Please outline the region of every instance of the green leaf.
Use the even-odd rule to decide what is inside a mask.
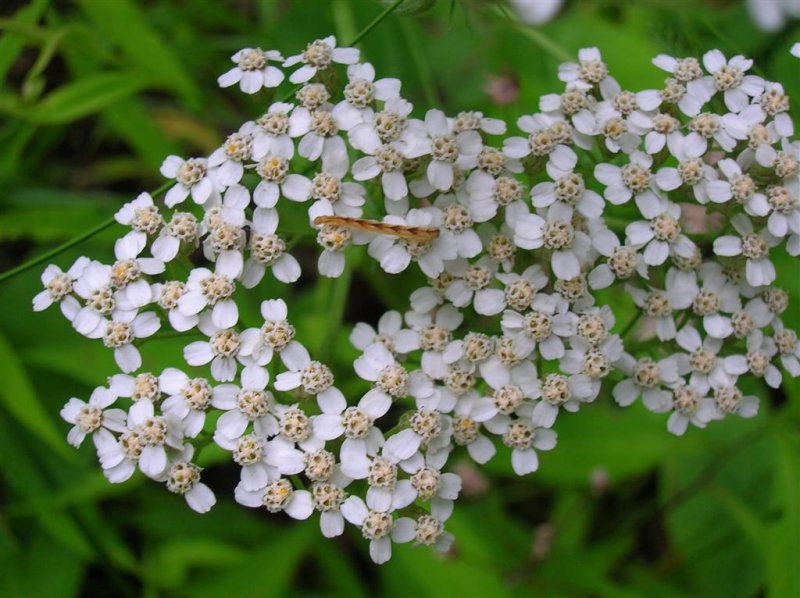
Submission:
[[[29,499],[46,493],[51,489],[42,474],[42,466],[34,460],[29,450],[19,450],[25,445],[23,436],[11,425],[11,421],[4,417],[4,412],[0,409],[0,470],[8,488],[20,496]],[[62,548],[85,559],[91,558],[94,552],[84,533],[69,513],[55,509],[36,508],[35,513],[36,521]]]
[[[105,110],[102,117],[108,124],[140,157],[153,171],[157,171],[165,155],[179,153],[178,147],[166,138],[165,132],[154,123],[152,115],[145,108],[142,102],[133,97],[123,100]]]
[[[20,116],[31,122],[39,124],[59,124],[73,121],[100,111],[138,92],[152,84],[152,79],[129,72],[116,72],[108,71],[84,77],[75,82],[66,84],[47,95],[38,103],[22,112]]]
[[[3,80],[25,45],[25,38],[19,34],[13,33],[6,33],[0,37],[0,80]],[[36,23],[43,13],[50,0],[35,0],[19,10],[12,19],[11,22],[18,25],[30,25]]]
[[[200,94],[187,72],[170,49],[153,29],[144,12],[135,3],[128,0],[81,0],[80,4],[84,12],[94,24],[98,35],[106,38],[119,47],[126,58],[137,70],[148,75],[161,84],[180,93],[184,101],[192,107],[197,107],[200,103]]]
[[[265,592],[271,596],[281,596],[289,593],[293,577],[301,559],[313,541],[317,541],[319,530],[317,521],[298,521],[279,529],[262,546],[249,549],[246,558],[210,575],[205,570],[192,575],[190,583],[184,587],[186,595],[214,598],[221,596],[249,596],[261,594]]]
[[[800,596],[800,570],[797,566],[797,557],[800,553],[800,446],[795,429],[781,430],[776,436],[775,476],[773,500],[780,517],[770,521],[765,538],[763,554],[766,569],[767,595],[773,597]]]
[[[154,550],[150,551],[145,573],[149,581],[163,588],[175,588],[184,584],[189,577],[191,568],[201,568],[212,571],[216,568],[226,568],[239,562],[246,556],[241,548],[210,538],[194,538],[192,539],[179,539],[161,544]]]
[[[69,596],[78,595],[83,574],[84,559],[63,550],[61,546],[52,542],[46,535],[37,530],[23,551],[17,553],[4,562],[0,561],[0,568],[4,572],[0,577],[0,594],[9,598],[37,596]]]
[[[52,419],[43,406],[16,353],[4,336],[0,332],[0,377],[3,381],[4,388],[0,396],[0,400],[16,421],[26,428],[58,454],[63,456],[72,457],[67,447],[65,440],[57,430]]]

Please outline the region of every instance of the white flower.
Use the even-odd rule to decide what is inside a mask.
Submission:
[[[568,89],[590,90],[593,86],[598,85],[600,90],[604,97],[613,97],[619,92],[620,88],[616,80],[608,75],[608,69],[602,58],[599,50],[595,47],[581,48],[578,53],[579,63],[563,63],[559,65],[558,78],[566,83]]]
[[[667,422],[667,428],[673,434],[680,436],[684,434],[689,423],[699,428],[705,428],[709,421],[716,418],[716,411],[714,400],[706,397],[692,386],[682,385],[672,389],[673,399],[672,411]]]
[[[735,386],[730,386],[724,388],[716,389],[714,393],[714,397],[716,413],[713,419],[722,419],[729,414],[736,414],[744,418],[752,418],[757,414],[759,406],[759,401],[757,397],[753,396],[745,396],[740,389]]]
[[[118,311],[112,313],[110,320],[106,322],[102,337],[103,342],[106,347],[114,349],[114,356],[117,364],[123,372],[127,373],[137,370],[141,365],[141,356],[139,351],[133,344],[134,340],[150,337],[161,328],[161,321],[154,312],[146,312],[139,314],[134,311],[123,312]]]
[[[239,131],[248,133],[252,135],[252,159],[259,160],[268,155],[273,155],[287,159],[291,159],[294,154],[294,143],[289,134],[289,115],[294,107],[292,103],[277,102],[270,105],[267,111],[254,122],[245,123]]]
[[[564,204],[570,208],[574,208],[579,213],[590,220],[598,219],[602,215],[604,204],[602,197],[590,189],[586,188],[583,177],[580,173],[570,172],[553,182],[543,182],[535,185],[530,194],[533,206],[537,208],[547,208],[556,202]]]
[[[573,130],[571,126],[561,119],[557,119],[544,114],[537,114],[520,117],[516,123],[520,129],[529,134],[528,139],[521,137],[509,137],[504,140],[503,151],[509,158],[520,159],[532,154],[535,157],[548,156],[546,170],[551,179],[556,179],[572,171],[577,163],[577,155],[567,144],[573,141]],[[581,140],[575,138],[576,143]]]
[[[323,412],[313,418],[312,424],[315,434],[325,440],[332,440],[344,436],[340,451],[341,471],[350,478],[362,479],[367,477],[370,463],[369,457],[375,455],[384,442],[383,434],[375,424],[376,420],[386,414],[392,403],[391,397],[374,389],[365,394],[356,406],[348,407],[344,398],[324,402],[321,406]]]
[[[196,217],[189,212],[176,212],[172,214],[170,221],[160,231],[158,237],[151,243],[151,251],[153,256],[165,263],[171,261],[177,256],[182,244],[193,249],[197,246],[199,239],[199,227]],[[228,203],[228,196],[237,193],[242,187],[238,185],[234,185],[226,192],[225,203]],[[245,206],[249,203],[249,194],[247,194]]]
[[[281,196],[293,201],[303,202],[309,199],[311,190],[311,182],[307,177],[297,174],[288,174],[289,162],[287,158],[267,153],[258,163],[256,171],[262,179],[253,192],[253,201],[258,207],[267,208],[274,208]]]
[[[186,160],[174,155],[169,155],[161,165],[160,171],[163,176],[170,179],[175,179],[177,184],[172,187],[166,194],[164,199],[166,207],[173,207],[177,204],[182,202],[190,195],[195,203],[203,205],[210,201],[214,201],[219,195],[218,183],[211,178],[206,158],[191,158]]]
[[[359,61],[359,51],[355,48],[347,48],[337,47],[337,41],[333,35],[310,43],[303,53],[289,57],[284,61],[283,66],[288,67],[302,62],[302,67],[293,72],[289,79],[292,84],[303,83],[313,78],[319,70],[326,69],[332,62],[349,65]]]
[[[748,125],[753,123],[748,123],[749,118],[763,118],[763,113],[760,109],[750,113],[746,108],[741,115],[730,113],[721,116],[708,112],[700,113],[689,122],[689,129],[700,134],[703,139],[703,148],[702,153],[706,152],[708,142],[713,139],[724,151],[729,152],[733,151],[739,141],[747,138]],[[743,117],[748,115],[748,120]]]
[[[765,216],[769,213],[770,207],[765,194],[759,190],[756,184],[751,177],[743,172],[739,164],[734,159],[726,158],[719,161],[717,165],[730,184],[731,192],[733,199],[743,204],[746,213],[752,216]]]
[[[558,359],[564,355],[565,347],[562,339],[570,337],[574,334],[578,316],[569,311],[568,305],[556,295],[538,294],[532,302],[530,311],[521,314],[512,310],[506,310],[503,314],[501,325],[505,334],[513,338],[515,350],[521,357],[529,356],[536,348],[541,356],[547,360]]]
[[[546,94],[539,99],[539,109],[552,119],[563,119],[569,122],[580,133],[587,135],[594,135],[597,125],[598,107],[596,106],[594,97],[587,94],[585,90],[572,88],[561,94]]]
[[[782,322],[777,318],[773,323],[773,340],[779,352],[781,363],[786,371],[793,377],[800,377],[800,344],[797,333],[791,329],[785,328]]]
[[[540,25],[551,21],[557,14],[563,4],[563,0],[511,0],[511,5],[521,20],[526,23],[532,25]]]
[[[228,87],[238,83],[242,92],[249,94],[253,94],[264,88],[275,88],[284,80],[284,74],[277,68],[267,63],[271,60],[277,62],[285,60],[277,50],[264,51],[259,48],[244,48],[231,56],[231,61],[238,65],[217,78],[220,87]]]
[[[695,244],[683,233],[679,221],[681,214],[680,206],[654,194],[649,193],[638,196],[636,200],[637,208],[648,221],[637,221],[628,225],[625,230],[628,244],[638,247],[643,249],[644,262],[649,265],[656,266],[663,264],[673,251],[679,257],[687,258],[692,257],[696,248]]]
[[[353,241],[353,232],[345,227],[333,224],[314,225],[315,218],[334,215],[333,206],[326,200],[320,200],[311,206],[309,210],[309,218],[314,228],[318,230],[316,241],[323,249],[317,263],[320,274],[327,277],[336,278],[342,275],[345,265],[345,250]],[[356,237],[364,243],[369,241],[369,234],[356,232]]]
[[[91,394],[88,402],[75,398],[70,399],[60,412],[62,418],[73,425],[68,434],[67,439],[70,444],[76,448],[80,446],[87,435],[91,435],[98,451],[103,445],[115,440],[111,432],[120,432],[125,429],[126,413],[121,409],[107,409],[116,401],[117,397],[109,388],[97,387]]]
[[[311,494],[305,490],[296,490],[286,478],[281,478],[267,483],[264,488],[254,491],[247,491],[240,481],[235,490],[235,498],[238,503],[252,508],[264,507],[271,513],[284,512],[294,519],[301,520],[307,519],[313,512],[314,506]]]
[[[501,312],[507,307],[522,312],[529,308],[537,292],[545,287],[548,281],[547,276],[539,265],[528,266],[520,275],[511,271],[507,274],[499,273],[494,276],[504,284],[504,290],[489,288],[480,290],[475,296],[474,303],[475,311],[482,315],[494,315]]]
[[[617,362],[616,366],[629,377],[617,384],[612,391],[614,398],[619,405],[624,407],[633,403],[638,397],[642,395],[644,405],[651,411],[658,413],[667,412],[672,406],[672,395],[669,390],[665,390],[662,386],[673,387],[680,381],[678,360],[673,356],[656,361],[650,358],[644,358],[637,360],[630,355],[626,354]]]
[[[665,291],[648,286],[648,290],[640,289],[627,284],[625,288],[645,316],[655,320],[656,334],[661,341],[673,339],[677,333],[674,312],[689,307],[692,303],[692,299],[697,293],[696,281],[680,276],[680,271],[671,268],[666,276]]]
[[[362,207],[366,202],[366,190],[362,184],[343,181],[341,177],[323,170],[314,176],[312,180],[311,197],[315,201],[309,209],[309,219],[312,224],[315,217],[321,215],[334,215],[352,217],[360,217],[363,211]]]
[[[360,497],[354,495],[347,498],[341,506],[341,513],[348,522],[360,528],[364,537],[370,540],[369,550],[370,556],[375,563],[381,564],[391,559],[391,545],[392,541],[391,534],[395,522],[388,507],[379,511],[368,496],[366,504]]]
[[[514,241],[522,249],[533,249],[544,247],[552,252],[550,260],[552,273],[560,280],[570,280],[581,275],[582,263],[587,260],[591,242],[588,236],[583,231],[575,229],[572,224],[573,207],[557,201],[551,204],[547,210],[544,218],[535,214],[520,215],[516,221]]]
[[[720,388],[734,384],[739,376],[747,372],[748,366],[746,357],[742,355],[731,355],[724,357],[718,355],[723,346],[723,340],[711,337],[702,338],[697,330],[689,325],[680,330],[676,337],[676,342],[689,353],[685,364],[692,372],[689,381],[690,386],[703,396],[707,394],[710,389]]]
[[[58,303],[63,314],[68,320],[72,321],[81,309],[80,303],[72,294],[75,282],[80,278],[85,268],[91,263],[87,257],[79,257],[65,273],[56,265],[48,265],[41,275],[41,282],[45,288],[34,297],[32,302],[34,311],[43,311],[54,303]]]
[[[657,154],[666,146],[673,155],[676,145],[683,137],[680,131],[680,121],[670,114],[664,113],[658,113],[651,116],[644,115],[640,112],[636,112],[631,117],[630,124],[645,135],[645,149],[648,154]]]
[[[762,378],[772,388],[779,388],[782,381],[782,375],[780,371],[772,362],[773,358],[777,354],[778,349],[773,339],[764,335],[763,331],[755,330],[752,334],[747,337],[747,363],[749,371],[752,375]]]
[[[452,333],[463,323],[464,315],[459,310],[450,305],[444,305],[432,313],[407,312],[405,316],[407,323],[413,330],[415,334],[412,345],[411,339],[405,339],[412,350],[422,349],[421,365],[424,372],[435,379],[441,379],[447,376],[449,369],[443,358],[443,354],[452,338]]]
[[[394,493],[393,509],[397,510],[417,500],[430,502],[431,515],[442,521],[449,518],[453,510],[453,501],[457,499],[462,485],[461,478],[455,473],[441,473],[442,464],[438,454],[429,453],[425,458],[420,455],[413,459],[401,464],[401,468],[410,475],[410,479],[398,481]]]
[[[453,120],[448,120],[444,113],[438,110],[430,110],[426,113],[425,125],[430,141],[431,160],[426,171],[428,181],[436,190],[447,191],[453,187],[454,179],[453,167],[465,170],[474,167],[482,145],[481,137],[477,132],[472,130],[455,132]]]
[[[659,188],[665,191],[672,191],[684,185],[692,188],[695,197],[700,204],[704,204],[710,201],[716,203],[723,203],[732,198],[731,184],[727,181],[719,180],[715,170],[710,166],[704,163],[701,158],[705,145],[701,136],[695,133],[691,133],[674,143],[670,149],[672,153],[679,161],[678,168],[669,167],[660,169],[655,176],[655,180]]]
[[[253,214],[250,242],[250,257],[245,261],[241,281],[244,288],[254,288],[262,279],[269,265],[275,279],[288,284],[294,282],[300,277],[301,271],[299,263],[293,256],[287,252],[286,243],[283,238],[276,234],[279,219],[277,211],[273,209],[257,208]]]
[[[602,380],[611,372],[614,363],[620,359],[624,350],[622,342],[618,335],[611,335],[599,344],[591,344],[579,336],[574,336],[571,340],[571,348],[565,352],[559,363],[561,370],[569,374],[582,374],[588,377],[590,381],[592,395],[599,394]]]
[[[228,187],[239,183],[244,173],[244,163],[250,161],[253,156],[253,137],[251,130],[250,123],[245,123],[237,132],[228,136],[224,144],[213,152],[208,159],[207,166],[215,172],[215,176],[221,185]]]
[[[172,461],[163,473],[156,478],[164,478],[168,491],[184,496],[186,502],[191,509],[201,514],[209,511],[216,503],[216,498],[212,490],[206,485],[200,481],[201,468],[190,462],[193,452],[193,446],[187,444],[180,456],[180,460]]]
[[[332,405],[340,405],[346,402],[341,392],[333,386],[334,378],[329,367],[317,361],[312,361],[306,349],[301,345],[297,345],[291,355],[282,353],[282,359],[289,371],[278,374],[274,383],[275,390],[287,391],[299,388],[306,394],[316,396],[317,402],[323,411]]]
[[[594,177],[605,186],[604,197],[611,203],[617,205],[623,204],[629,201],[631,197],[643,195],[652,195],[651,187],[653,182],[653,178],[651,170],[652,162],[652,156],[639,152],[630,155],[630,162],[622,167],[606,163],[599,163],[594,170]]]
[[[164,224],[163,218],[149,193],[141,193],[133,200],[125,204],[115,213],[114,218],[119,223],[130,227],[146,240],[147,236],[154,236],[161,228]]]
[[[269,379],[268,373],[260,368],[245,368],[241,377],[241,388],[231,384],[217,386],[211,400],[214,407],[225,412],[217,421],[214,437],[214,441],[224,448],[232,449],[251,423],[255,432],[263,438],[268,438],[278,433],[278,421],[273,413],[274,401],[272,394],[265,389]]]
[[[342,176],[348,171],[349,161],[346,145],[342,137],[338,133],[343,127],[329,103],[313,110],[302,107],[296,108],[289,119],[289,136],[294,137],[301,137],[298,146],[299,155],[313,161],[322,160],[323,169],[338,176]]]
[[[772,185],[767,188],[767,201],[771,211],[767,223],[767,231],[776,238],[780,239],[791,234],[800,234],[800,182],[794,177],[785,181],[783,185]]]
[[[383,454],[390,462],[397,463],[411,459],[421,448],[434,452],[447,446],[452,432],[449,426],[450,420],[437,411],[425,409],[418,409],[411,414],[409,421],[409,427],[402,430],[389,437],[383,447]]]
[[[747,259],[745,270],[748,284],[758,287],[771,284],[776,278],[775,268],[769,258],[769,251],[771,247],[777,245],[779,241],[767,231],[755,233],[751,222],[745,215],[741,214],[731,218],[731,223],[740,236],[727,235],[715,238],[713,246],[714,254],[722,256],[733,256],[742,255]]]
[[[343,130],[349,130],[364,121],[365,116],[372,112],[371,106],[375,100],[386,101],[399,96],[401,84],[400,80],[395,78],[387,78],[376,80],[374,67],[368,63],[361,64],[351,64],[347,69],[348,82],[343,90],[344,100],[336,105],[333,110],[334,115]]]
[[[127,427],[138,434],[138,442],[141,447],[141,452],[138,458],[138,467],[147,477],[157,478],[168,466],[167,449],[173,449],[182,450],[182,429],[179,420],[170,415],[156,415],[153,404],[148,400],[142,400],[134,403],[128,414]]]
[[[212,386],[206,379],[201,377],[191,378],[183,372],[175,368],[166,368],[157,379],[163,392],[168,396],[161,404],[162,411],[166,414],[173,414],[181,419],[185,437],[194,438],[202,431],[206,418],[206,411],[211,407],[215,396],[224,391]]]
[[[622,245],[614,232],[610,230],[601,223],[594,224],[589,222],[589,234],[592,239],[594,249],[607,258],[605,262],[595,267],[588,275],[588,281],[590,288],[599,290],[611,286],[615,281],[627,279],[637,273],[643,279],[648,279],[648,267],[643,257],[636,247]]]
[[[295,328],[287,321],[288,309],[284,299],[274,299],[261,302],[260,312],[265,321],[261,328],[249,328],[242,332],[240,354],[251,359],[255,365],[263,367],[271,362],[274,352],[278,352],[286,365],[302,360],[307,352],[299,342],[294,340]]]
[[[213,274],[208,268],[195,268],[189,274],[184,292],[178,301],[178,311],[187,318],[199,314],[208,307],[212,305],[211,314],[212,323],[219,328],[232,328],[237,324],[239,316],[237,304],[233,297],[236,288],[235,279],[243,272],[243,261],[242,254],[238,251],[224,251],[218,256]]]
[[[489,461],[496,453],[496,449],[493,443],[484,435],[480,433],[481,425],[496,415],[497,409],[494,402],[486,397],[480,397],[476,391],[471,391],[458,398],[453,413],[453,441],[460,446],[465,446],[469,455],[476,463],[483,464]]]
[[[552,427],[556,420],[561,408],[569,412],[575,412],[579,410],[582,403],[593,401],[596,396],[593,392],[593,387],[589,378],[582,374],[567,376],[559,374],[547,374],[541,382],[541,399],[534,406],[529,416],[534,426],[540,426],[546,428]],[[522,413],[527,413],[528,405],[523,405]],[[487,426],[491,430],[491,421]]]
[[[757,97],[762,93],[764,86],[764,80],[760,77],[744,74],[751,68],[753,61],[740,55],[735,56],[728,61],[722,52],[718,50],[712,50],[703,55],[703,63],[706,69],[711,75],[690,82],[687,87],[693,93],[699,96],[710,98],[717,92],[723,92],[726,107],[733,113],[739,113],[749,105],[750,97]]]
[[[195,341],[186,346],[183,351],[184,358],[189,365],[199,366],[211,363],[211,374],[214,379],[223,382],[231,381],[235,378],[237,369],[237,360],[241,346],[241,341],[239,333],[232,329],[225,329],[215,326],[209,317],[201,317],[198,326],[202,333],[209,337],[209,341]]]
[[[147,240],[146,236],[135,231],[131,231],[115,242],[114,251],[117,259],[111,268],[111,282],[116,289],[115,297],[118,309],[129,311],[143,307],[152,301],[152,293],[150,285],[142,274],[153,275],[164,272],[165,266],[161,260],[154,258],[138,257],[145,247]]]
[[[389,273],[395,274],[403,271],[408,267],[412,260],[417,262],[421,270],[429,277],[436,277],[445,269],[445,261],[455,259],[458,254],[458,246],[452,242],[452,237],[445,238],[441,235],[432,241],[397,238],[386,235],[377,235],[369,244],[368,252],[370,256],[379,261],[382,269]],[[383,222],[395,225],[414,227],[437,227],[441,226],[442,212],[433,208],[411,209],[405,217],[393,216],[385,216]]]
[[[377,325],[377,330],[368,324],[360,322],[355,325],[349,337],[351,344],[356,348],[362,351],[375,342],[382,342],[388,350],[395,354],[405,354],[419,347],[419,340],[416,332],[403,328],[402,314],[396,311],[387,311],[380,318]]]
[[[511,458],[512,467],[515,473],[520,476],[535,472],[538,468],[539,462],[536,450],[547,451],[555,447],[557,439],[556,432],[546,427],[542,427],[522,419],[505,418],[489,424],[498,426],[490,428],[494,432],[502,435],[502,440],[505,445],[512,449]]]

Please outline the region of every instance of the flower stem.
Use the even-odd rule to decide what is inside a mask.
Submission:
[[[359,33],[348,45],[353,46],[359,42],[387,17],[399,7],[405,0],[396,0],[393,4],[389,6],[382,12]]]
[[[620,334],[620,338],[624,340],[641,318],[643,314],[642,310],[638,310],[636,314],[627,324]]]
[[[73,238],[59,246],[39,256],[0,274],[0,283],[16,276],[60,254],[94,236],[113,225],[116,221],[112,216],[91,229]],[[154,197],[158,196],[171,186],[175,182],[171,181],[166,183],[150,194]]]

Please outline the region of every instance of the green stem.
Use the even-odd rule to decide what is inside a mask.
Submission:
[[[360,254],[354,254],[345,262],[344,271],[334,282],[327,311],[327,322],[322,340],[320,354],[322,359],[327,362],[332,354],[335,347],[336,337],[340,329],[347,302],[353,271],[360,259]]]
[[[544,34],[538,29],[533,28],[523,23],[502,6],[496,6],[495,11],[500,15],[507,19],[518,29],[520,33],[527,37],[547,53],[560,62],[569,62],[574,60],[573,56]]]
[[[0,283],[16,276],[62,253],[105,230],[110,227],[116,222],[113,216],[91,229],[77,236],[54,249],[0,274]],[[158,196],[175,183],[171,181],[166,183],[151,193],[153,197]]]
[[[422,50],[423,44],[420,42],[411,22],[404,21],[400,23],[403,35],[413,62],[418,74],[419,80],[424,92],[426,102],[430,106],[436,106],[440,104],[430,63],[424,55]]]
[[[116,222],[114,217],[110,217],[93,228],[55,248],[31,260],[0,274],[0,283],[26,271],[62,253],[110,227]]]
[[[625,327],[620,334],[620,338],[625,340],[628,334],[642,317],[643,313],[642,309],[638,309],[636,314],[628,323]]]
[[[387,17],[397,9],[405,0],[396,0],[393,4],[388,7],[363,29],[348,45],[353,46],[360,41]]]

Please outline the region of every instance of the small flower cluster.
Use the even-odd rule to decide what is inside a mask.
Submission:
[[[121,483],[139,470],[204,513],[214,505],[214,494],[202,481],[196,453],[211,441],[229,453],[241,472],[234,498],[243,505],[304,519],[318,511],[322,535],[334,538],[349,523],[361,529],[376,563],[390,558],[392,542],[413,542],[447,550],[453,538],[444,528],[460,490],[460,478],[444,470],[455,454],[485,464],[500,449],[519,476],[538,470],[539,453],[556,447],[555,421],[597,399],[604,389],[623,407],[640,400],[652,412],[667,414],[666,427],[675,435],[732,415],[753,417],[759,404],[738,385],[744,377],[762,378],[771,388],[800,373],[798,334],[781,322],[789,296],[776,286],[775,248],[800,255],[800,155],[782,86],[749,73],[751,60],[710,50],[701,60],[660,55],[652,62],[667,74],[662,88],[635,92],[622,89],[595,48],[580,50],[578,62],[560,66],[563,91],[541,97],[538,112],[518,119],[523,136],[507,136],[505,123],[472,111],[450,117],[435,109],[416,119],[397,79],[377,78],[374,68],[329,36],[284,61],[279,52],[247,48],[231,57],[237,65],[218,80],[250,94],[280,85],[289,66],[295,102],[273,102],[259,118],[245,123],[208,157],[167,157],[160,171],[173,182],[161,206],[146,192],[121,208],[115,219],[129,229],[116,243],[113,265],[81,257],[67,272],[49,265],[34,310],[57,303],[76,331],[113,349],[120,370],[85,401],[72,398],[62,410],[74,446],[91,436],[108,480]],[[350,245],[361,245],[388,275],[418,266],[427,281],[410,294],[408,312],[388,311],[375,326],[358,323],[349,338],[360,353],[353,366],[367,392],[345,398],[328,366],[315,359],[297,338],[283,299],[262,301],[259,322],[243,323],[237,297],[267,276],[288,285],[302,273],[280,224],[285,207],[307,204],[308,230],[319,246],[319,275],[340,277]],[[141,372],[140,345],[163,326],[200,338],[184,346],[184,364],[157,372]],[[337,64],[347,71],[343,79],[332,76]]]

